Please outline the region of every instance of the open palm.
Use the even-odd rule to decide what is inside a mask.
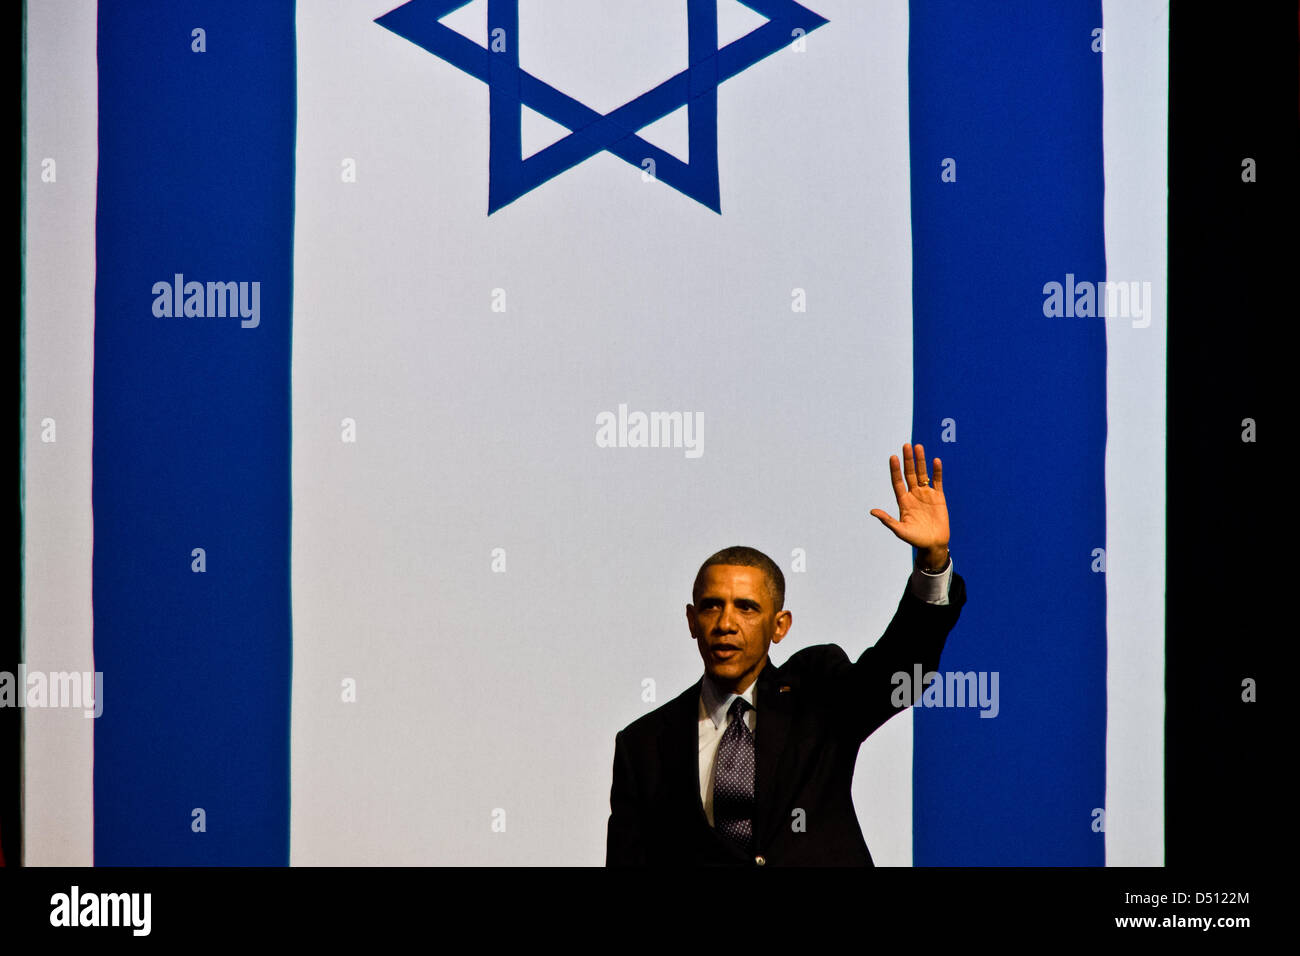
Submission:
[[[923,446],[905,443],[902,447],[903,457],[901,471],[898,456],[890,456],[890,473],[900,515],[896,519],[883,509],[874,509],[869,513],[876,517],[899,538],[921,550],[945,548],[949,541],[949,522],[942,482],[942,463],[937,457],[933,461],[933,481],[928,477]]]

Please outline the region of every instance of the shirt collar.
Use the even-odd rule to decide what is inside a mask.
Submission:
[[[759,680],[753,681],[743,694],[737,694],[725,691],[716,685],[710,675],[706,672],[703,678],[701,689],[701,699],[706,713],[710,718],[716,728],[720,728],[735,698],[740,696],[756,709],[756,692]],[[772,666],[770,660],[765,666]]]

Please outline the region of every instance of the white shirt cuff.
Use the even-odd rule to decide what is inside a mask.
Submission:
[[[954,565],[950,556],[946,569],[937,573],[929,573],[915,565],[910,581],[910,586],[912,594],[926,603],[945,605],[949,604],[949,589]]]

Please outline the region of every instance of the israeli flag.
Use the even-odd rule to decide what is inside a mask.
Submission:
[[[925,702],[889,721],[861,747],[852,791],[866,841],[878,865],[1159,865],[1162,861],[1166,3],[802,0],[351,0],[229,3],[50,0],[27,8],[23,469],[24,551],[23,679],[10,675],[10,702],[25,706],[23,862],[38,865],[595,865],[603,862],[614,733],[701,677],[683,612],[699,562],[725,545],[753,545],[783,566],[794,625],[772,658],[835,642],[855,658],[884,632],[912,567],[912,552],[868,514],[893,505],[887,459],[913,440],[943,460],[955,562],[970,598],[942,656],[943,672],[976,677],[974,699]]]

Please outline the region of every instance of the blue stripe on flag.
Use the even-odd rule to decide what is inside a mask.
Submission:
[[[1093,30],[1102,26],[1100,2],[970,4],[956,0],[913,0],[910,6],[910,118],[914,263],[914,435],[946,464],[954,562],[968,583],[970,599],[943,655],[941,671],[998,671],[999,714],[983,719],[976,708],[916,708],[914,776],[914,864],[919,865],[1102,865],[1105,835],[1093,827],[1094,809],[1103,807],[1105,790],[1106,650],[1104,575],[1091,570],[1093,548],[1105,548],[1104,456],[1106,432],[1104,319],[1044,316],[1044,284],[1104,280],[1101,53],[1092,52]],[[937,441],[947,417],[955,420],[956,442]],[[941,182],[941,162],[956,161],[956,182]]]
[[[280,865],[288,863],[290,678],[290,339],[296,95],[294,5],[290,2],[144,4],[101,0],[98,27],[99,125],[93,463],[95,663],[104,676],[104,713],[95,723],[95,861],[97,865]],[[227,304],[224,286],[211,297],[207,283],[248,282],[245,304],[252,313],[252,281],[260,288],[257,317],[156,317],[154,284],[177,276],[204,284],[203,311]],[[193,551],[206,553],[206,573],[192,572]],[[206,52],[192,51],[195,29],[205,31]],[[203,810],[207,832],[194,831],[195,810]]]

